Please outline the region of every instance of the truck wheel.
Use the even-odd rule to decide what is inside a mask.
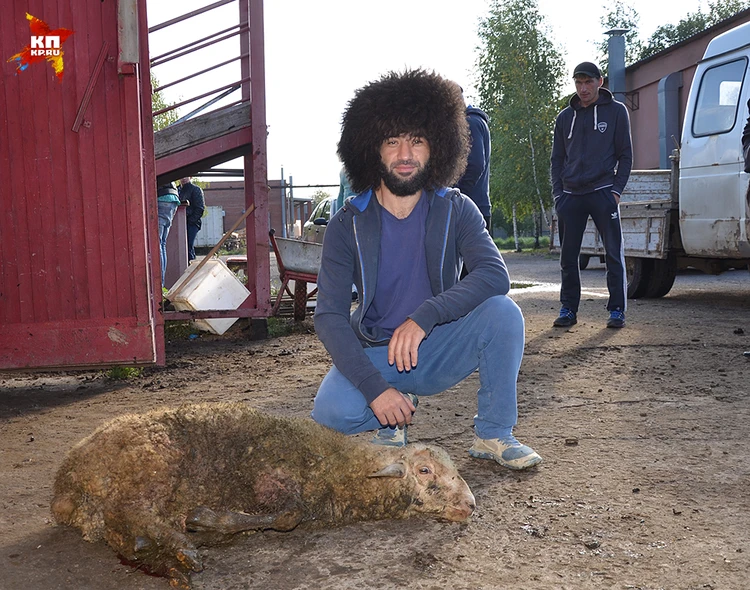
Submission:
[[[672,287],[676,278],[677,266],[677,260],[673,255],[665,259],[652,259],[652,270],[644,296],[648,298],[657,298],[662,297],[668,293]]]
[[[586,269],[588,265],[590,260],[590,256],[588,255],[582,254],[580,255],[579,256],[579,269],[582,270]]]
[[[627,282],[627,297],[631,299],[636,299],[646,296],[646,292],[649,285],[650,277],[652,273],[652,260],[644,258],[626,257],[625,260],[626,264]]]

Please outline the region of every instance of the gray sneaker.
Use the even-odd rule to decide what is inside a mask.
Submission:
[[[522,444],[511,435],[508,439],[482,439],[477,437],[469,451],[470,456],[477,458],[488,459],[494,460],[501,465],[514,470],[525,470],[542,462],[542,458],[534,450],[527,446]]]
[[[389,446],[402,447],[407,444],[407,426],[395,428],[389,426],[378,430],[371,441],[374,444]],[[410,399],[415,408],[418,406],[418,397],[411,393],[403,393],[403,395]]]
[[[402,447],[407,444],[407,427],[405,426],[400,428],[395,428],[387,427],[377,430],[376,433],[371,442],[374,444],[386,446]]]

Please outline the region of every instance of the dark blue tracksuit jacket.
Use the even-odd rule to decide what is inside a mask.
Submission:
[[[391,386],[364,353],[364,347],[387,345],[390,337],[377,327],[367,328],[362,321],[374,297],[379,264],[381,228],[381,207],[372,189],[350,198],[328,223],[323,246],[322,260],[317,282],[318,290],[315,317],[316,332],[330,354],[334,364],[363,394],[369,403]],[[492,296],[508,294],[510,279],[503,259],[487,231],[481,213],[472,201],[455,189],[442,189],[425,191],[429,209],[426,222],[425,251],[431,288],[434,295],[423,303],[409,316],[429,335],[433,327],[462,317]],[[351,283],[356,284],[360,305],[351,313]],[[470,271],[467,277],[459,281],[459,272],[464,262]]]

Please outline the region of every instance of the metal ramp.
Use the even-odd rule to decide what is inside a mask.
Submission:
[[[160,98],[168,87],[180,92],[178,101],[152,110],[152,116],[160,125],[154,136],[155,181],[158,185],[187,176],[200,176],[216,166],[238,158],[242,158],[242,169],[231,171],[244,179],[246,220],[247,258],[255,262],[247,271],[247,286],[251,294],[238,310],[232,312],[236,317],[265,318],[270,315],[270,266],[268,254],[268,183],[267,179],[263,7],[263,0],[221,0],[149,28],[150,44],[160,52],[149,59],[152,81],[179,71],[178,78],[152,88],[153,94]],[[227,317],[227,310],[197,312],[194,317]],[[164,319],[184,319],[184,314],[164,311]],[[218,23],[224,29],[206,33],[207,23]],[[193,109],[179,119],[175,113],[189,105]],[[214,18],[196,18],[213,11]],[[202,36],[185,42],[189,35]],[[183,93],[192,91],[193,95],[184,98]],[[226,219],[228,225],[240,220]],[[159,69],[169,62],[172,67]],[[167,119],[168,125],[161,125]]]

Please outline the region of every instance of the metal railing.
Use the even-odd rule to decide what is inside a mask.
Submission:
[[[254,261],[248,268],[246,285],[250,294],[237,310],[163,311],[164,319],[192,319],[210,317],[266,318],[270,311],[270,275],[268,251],[268,193],[266,139],[263,0],[219,0],[204,7],[171,19],[149,28],[149,45],[156,54],[149,56],[150,69],[155,70],[152,79],[163,79],[165,83],[153,83],[152,94],[167,91],[171,97],[178,88],[181,93],[176,100],[160,95],[166,105],[153,111],[153,116],[179,112],[180,117],[170,117],[172,123],[155,135],[155,147],[159,139],[166,141],[169,149],[156,154],[156,177],[177,174],[200,175],[219,163],[241,159],[244,197],[244,213],[234,226],[245,225],[248,260]],[[211,12],[233,3],[236,9]],[[205,16],[186,25],[186,22],[200,15]],[[185,115],[177,110],[190,105]],[[208,114],[204,120],[195,116],[199,113]]]
[[[217,58],[216,45],[234,38],[249,37],[249,15],[242,15],[243,3],[236,0],[220,0],[209,5],[174,18],[149,28],[149,35],[162,31],[171,30],[191,19],[232,3],[238,4],[238,22],[215,32],[185,44],[171,48],[158,55],[149,58],[151,70],[159,80],[160,66],[188,56],[194,56],[200,52],[203,59],[216,60],[207,67],[152,88],[152,94],[160,93],[167,89],[174,89],[178,87],[186,92],[199,90],[197,94],[179,100],[153,112],[154,117],[205,99],[210,99],[188,113],[172,122],[172,124],[186,120],[206,110],[242,89],[241,97],[212,109],[228,108],[249,101],[251,76],[245,76],[228,83],[206,90],[204,85],[193,83],[200,77],[239,61],[242,71],[249,71],[249,52],[241,52],[227,59]]]

